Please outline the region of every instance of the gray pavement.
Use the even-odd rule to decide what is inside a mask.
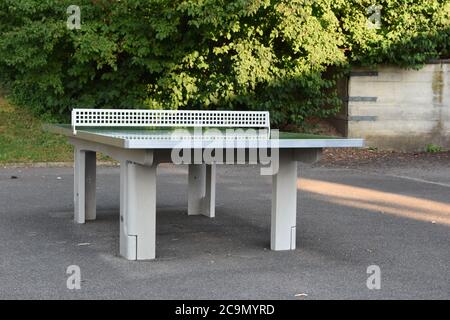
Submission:
[[[0,169],[0,299],[38,298],[68,299],[305,299],[450,299],[450,166],[430,164],[417,167],[385,167],[343,168],[301,165],[299,169],[300,183],[297,224],[297,250],[290,252],[269,251],[271,194],[271,178],[260,176],[257,167],[220,166],[218,170],[216,219],[187,216],[187,172],[185,167],[162,166],[158,170],[157,221],[157,260],[144,262],[130,262],[118,256],[119,232],[119,182],[118,167],[101,167],[98,173],[98,220],[82,225],[73,224],[73,177],[71,168]],[[68,290],[66,268],[70,265],[78,265],[81,269],[81,290]],[[381,290],[369,290],[366,285],[369,265],[378,265],[381,270]]]

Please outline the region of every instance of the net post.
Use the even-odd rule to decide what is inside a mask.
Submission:
[[[72,109],[71,114],[71,121],[73,133],[75,135],[77,134],[76,127],[76,115],[77,109]]]
[[[270,114],[269,111],[266,111],[265,123],[268,133],[267,131],[268,137],[269,141],[271,137],[270,118]]]

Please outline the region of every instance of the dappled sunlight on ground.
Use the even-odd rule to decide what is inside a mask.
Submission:
[[[450,226],[450,204],[416,197],[398,194],[342,184],[302,178],[297,180],[297,185],[298,189],[325,197],[327,201],[340,205],[372,211],[389,214],[400,217],[422,221],[433,222]]]

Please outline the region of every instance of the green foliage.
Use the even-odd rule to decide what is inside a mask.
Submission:
[[[67,15],[66,10],[74,1],[58,0],[43,0],[39,1],[29,0],[1,0],[0,5],[0,78],[10,91],[15,102],[31,107],[37,114],[61,118],[68,115],[72,107],[143,107],[143,102],[146,96],[147,71],[132,63],[133,55],[129,55],[120,45],[126,35],[121,30],[121,26],[113,22],[107,4],[115,1],[97,1],[85,0],[77,1],[81,8],[83,22],[82,30],[69,30],[66,25]],[[121,10],[118,6],[115,10]]]
[[[337,76],[341,76],[343,72],[336,72],[334,77],[328,76],[330,69],[343,71],[349,63],[371,65],[389,63],[407,67],[416,67],[429,59],[448,56],[450,40],[449,21],[449,0],[378,0],[381,7],[381,29],[367,29],[367,10],[373,0],[82,0],[75,1],[81,8],[81,30],[67,30],[66,23],[68,6],[75,3],[71,0],[1,0],[0,5],[0,80],[8,87],[15,102],[31,107],[37,114],[63,119],[72,107],[115,108],[213,109],[270,110],[274,125],[283,126],[289,123],[301,124],[309,117],[325,117],[335,112],[341,103],[333,87]]]
[[[390,64],[406,68],[418,68],[431,59],[450,58],[450,0],[351,0],[343,2],[338,14],[340,18],[342,27],[345,37],[350,62],[366,65]],[[381,27],[377,29],[367,29],[367,8],[374,3],[381,6]]]
[[[442,147],[434,144],[428,144],[426,147],[426,152],[431,153],[437,153],[443,151]]]
[[[151,108],[185,108],[270,110],[274,124],[280,125],[291,122],[300,123],[309,116],[326,116],[335,110],[322,108],[326,106],[336,107],[340,104],[336,95],[325,90],[334,86],[333,80],[325,79],[322,74],[328,66],[344,64],[345,56],[339,47],[343,45],[343,36],[335,31],[340,24],[332,12],[332,1],[307,1],[307,6],[303,0],[275,1],[210,1],[170,1],[176,9],[168,9],[172,17],[170,25],[166,25],[157,38],[169,41],[153,43],[158,49],[159,61],[165,61],[163,72],[148,85],[149,96],[145,103]],[[148,24],[160,25],[161,15],[150,10]]]

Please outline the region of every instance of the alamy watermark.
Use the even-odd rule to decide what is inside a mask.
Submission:
[[[79,6],[75,5],[70,5],[67,9],[67,13],[69,16],[67,19],[67,28],[70,30],[80,30],[81,28],[81,10]]]
[[[369,16],[367,20],[367,29],[381,29],[381,15],[382,5],[377,4],[373,4],[366,9],[366,12]],[[69,15],[67,19],[67,28],[70,30],[81,30],[81,8],[77,5],[70,5],[67,9],[67,14]]]
[[[273,175],[277,173],[279,168],[279,134],[278,130],[272,130],[268,140],[268,130],[244,129],[230,129],[222,130],[214,128],[205,129],[197,127],[193,130],[181,129],[174,130],[171,134],[168,140],[174,141],[174,145],[171,153],[171,159],[174,164],[258,164],[262,165],[260,172],[263,175]]]
[[[81,270],[79,266],[77,265],[70,265],[69,267],[68,265],[66,272],[69,276],[67,279],[66,283],[67,289],[72,290],[80,290],[81,288]]]
[[[377,265],[371,265],[367,267],[367,269],[366,273],[370,275],[367,279],[366,284],[367,288],[371,290],[380,290],[381,288],[381,270],[379,266]]]
[[[371,16],[368,17],[367,24],[367,28],[370,29],[380,29],[381,27],[381,14],[382,6],[380,5],[374,4],[367,8],[367,14]]]

